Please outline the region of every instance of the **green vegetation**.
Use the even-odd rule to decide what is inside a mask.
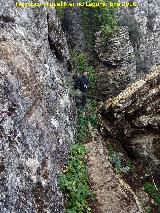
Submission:
[[[160,205],[160,192],[158,192],[158,191],[153,183],[149,182],[145,182],[144,184],[144,188],[145,190],[148,194],[154,201],[157,205]]]
[[[59,184],[65,198],[66,213],[84,213],[82,212],[91,213],[91,208],[89,207],[88,200],[93,200],[94,198],[93,194],[90,190],[89,185],[89,180],[87,171],[86,160],[85,161],[86,151],[84,144],[87,139],[87,133],[88,123],[90,122],[94,129],[97,125],[96,106],[96,101],[87,98],[87,103],[85,107],[77,110],[77,123],[76,140],[76,144],[70,146],[69,158],[64,167],[64,168],[59,177]],[[74,57],[72,57],[72,61],[75,71],[81,74],[84,70],[88,72],[89,82],[90,86],[89,90],[93,89],[95,82],[94,70],[89,64],[87,60],[87,56],[83,53],[79,54],[74,53]]]
[[[110,144],[108,145],[109,157],[111,162],[114,167],[116,172],[119,174],[123,173],[127,173],[134,168],[133,167],[133,166],[130,161],[125,162],[123,158],[123,154],[115,150],[115,149],[112,144]]]
[[[60,175],[59,180],[60,187],[65,196],[65,200],[66,212],[69,213],[80,213],[84,212],[88,213],[92,211],[91,210],[88,203],[88,199],[93,199],[93,194],[90,190],[89,187],[89,183],[86,164],[85,159],[86,152],[85,148],[83,144],[85,143],[87,136],[87,125],[89,121],[94,127],[96,124],[96,117],[94,117],[90,114],[93,109],[95,105],[94,101],[90,101],[90,102],[84,109],[78,110],[77,115],[77,131],[76,144],[72,145],[70,151],[69,155],[69,159],[66,163],[66,164],[65,168]]]
[[[89,84],[89,92],[93,92],[92,91],[95,86],[96,79],[95,76],[95,71],[93,67],[89,64],[87,54],[83,53],[77,54],[79,53],[73,52],[71,54],[72,56],[72,60],[73,66],[76,72],[82,74],[85,70],[88,74]]]
[[[99,31],[101,31],[101,37],[104,42],[106,42],[118,29],[118,22],[116,16],[117,7],[98,7],[92,8],[84,7],[82,11],[82,14],[84,26],[84,31],[86,32],[86,36],[91,42],[91,40],[95,40],[95,36],[94,34]],[[105,0],[104,2],[109,3],[109,0]],[[97,2],[101,2],[100,0]],[[88,1],[89,3],[89,0]]]
[[[66,207],[66,212],[69,213],[91,212],[91,210],[89,207],[87,200],[92,197],[92,194],[89,188],[89,183],[86,164],[85,159],[86,152],[85,148],[83,144],[85,143],[87,134],[87,124],[89,120],[85,113],[86,113],[85,109],[81,110],[78,110],[77,115],[77,131],[76,144],[72,145],[70,151],[69,155],[69,159],[66,164],[64,171],[61,174],[59,180],[60,187],[62,191],[65,195]]]
[[[101,36],[104,41],[107,41],[109,37],[110,38],[118,29],[118,22],[115,15],[116,11],[115,7],[104,7],[100,8],[97,8],[97,10],[96,19],[98,20],[100,28],[99,30],[101,31]],[[107,0],[106,0],[106,2],[110,2]]]
[[[97,105],[97,104],[95,100],[93,99],[88,99],[87,101],[87,105],[85,110],[86,112],[86,118],[90,124],[91,124],[93,128],[97,128],[97,122],[98,124],[96,111]]]
[[[96,128],[97,126],[97,116],[95,111],[96,105],[95,101],[93,100],[88,99],[87,102],[88,102],[85,108],[80,110],[78,110],[77,115],[78,118],[77,119],[78,126],[77,127],[77,142],[80,143],[84,143],[86,139],[87,135],[87,126],[89,122],[91,124],[93,128]]]
[[[63,7],[56,7],[56,13],[59,19],[62,20],[63,18],[63,13],[64,13],[63,11]],[[55,3],[61,3],[61,0],[55,0]]]
[[[83,53],[78,54],[78,53],[74,51],[70,54],[72,55],[71,59],[72,57],[72,63],[74,68],[77,73],[81,73],[82,74],[88,65],[87,58],[87,56]]]
[[[79,144],[75,144],[71,146],[71,147],[69,160],[67,161],[65,169],[61,175],[59,181],[61,189],[65,194],[66,208],[66,212],[69,213],[79,213],[84,212],[88,213],[91,212],[91,208],[90,210],[87,200],[87,199],[91,197],[92,195],[89,188],[89,183],[86,165],[85,162],[85,157],[86,151],[84,146]]]
[[[79,110],[77,113],[77,135],[76,142],[81,144],[85,142],[87,134],[87,125],[88,121],[84,113],[84,110]]]

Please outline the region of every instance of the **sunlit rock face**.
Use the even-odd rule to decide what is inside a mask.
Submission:
[[[138,3],[136,7],[120,7],[117,14],[119,22],[120,28],[118,32],[106,43],[102,42],[100,38],[99,33],[97,33],[97,38],[95,44],[95,50],[97,53],[100,62],[97,68],[97,98],[103,100],[104,100],[118,94],[131,82],[141,77],[146,73],[155,65],[160,64],[160,4],[159,0],[154,1],[154,0],[147,1],[145,0],[138,0],[137,3]]]
[[[150,1],[142,0],[137,0],[137,6],[135,7],[121,7],[119,10],[119,18],[120,24],[128,27],[129,34],[132,45],[133,46],[136,58],[136,67],[137,73],[145,72],[149,70],[153,65],[160,64],[160,12],[159,14],[160,8],[160,4],[159,0],[148,0]]]
[[[69,58],[66,40],[55,14],[55,10],[43,7],[29,8],[16,7],[14,0],[5,1],[1,0],[0,17],[0,83],[1,94],[0,98],[1,102],[0,108],[1,114],[0,118],[1,124],[0,126],[1,130],[0,134],[1,163],[0,169],[1,175],[1,212],[7,213],[12,212],[64,212],[63,198],[57,183],[57,175],[68,153],[68,146],[73,143],[74,131],[74,126],[72,101],[69,95],[69,91],[65,83],[65,78],[68,74],[67,65]]]
[[[146,169],[148,175],[152,174],[159,185],[160,167],[160,138],[159,134],[160,130],[160,122],[159,109],[160,101],[159,97],[160,93],[160,68],[156,68],[144,78],[132,84],[128,87],[116,97],[108,100],[104,104],[100,111],[102,118],[102,125],[104,130],[104,134],[110,135],[112,138],[117,140],[123,145],[130,156],[134,157],[135,160],[142,163]]]

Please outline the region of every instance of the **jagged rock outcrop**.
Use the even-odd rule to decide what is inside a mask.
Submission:
[[[102,99],[102,100],[119,94],[119,91],[121,91],[125,88],[128,83],[136,79],[136,66],[134,50],[131,44],[129,37],[128,30],[126,27],[121,27],[118,31],[107,43],[101,42],[101,40],[100,33],[97,33],[97,37],[96,42],[95,49],[97,53],[100,60],[100,64],[97,68],[97,82],[96,91],[98,99]]]
[[[51,8],[43,7],[28,8],[16,7],[14,0],[5,1],[1,0],[0,17],[0,85],[1,92],[0,101],[0,123],[1,130],[0,134],[1,166],[0,164],[1,181],[1,212],[5,213],[14,212],[64,212],[63,199],[57,183],[57,175],[60,168],[66,158],[68,151],[68,146],[73,143],[74,131],[74,125],[72,105],[69,95],[69,91],[65,84],[65,78],[68,74],[67,67],[67,63],[69,59],[67,43],[64,34],[56,17],[55,9]]]
[[[105,44],[100,38],[99,33],[97,33],[97,37],[95,47],[96,52],[98,53],[98,57],[100,61],[99,65],[97,68],[97,94],[98,99],[104,100],[108,98],[118,94],[126,87],[128,83],[140,78],[152,68],[152,66],[160,64],[160,12],[159,14],[160,6],[159,1],[149,0],[151,1],[142,0],[138,0],[137,3],[138,3],[136,7],[119,7],[117,16],[119,20],[120,30],[110,39]]]
[[[119,8],[119,21],[121,25],[129,27],[128,28],[130,39],[130,40],[134,49],[135,55],[136,66],[137,74],[146,72],[150,70],[153,65],[155,65],[160,64],[160,15],[159,11],[160,9],[160,5],[159,0],[148,0],[150,1],[142,0],[137,0],[137,6],[135,7],[123,7]]]
[[[100,111],[101,112],[102,120],[103,134],[110,135],[113,139],[118,140],[132,157],[138,162],[142,163],[146,169],[147,173],[146,175],[150,175],[153,173],[154,178],[159,185],[160,167],[160,134],[159,136],[160,128],[160,118],[159,113],[160,97],[159,99],[160,91],[160,68],[156,67],[153,71],[144,78],[132,84],[128,87],[116,97],[105,102],[103,106]]]

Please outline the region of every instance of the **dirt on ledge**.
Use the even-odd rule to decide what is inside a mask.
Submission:
[[[87,164],[89,175],[91,186],[91,188],[96,195],[97,203],[93,208],[93,213],[139,213],[143,212],[138,201],[136,196],[129,186],[121,180],[119,178],[115,173],[109,161],[109,157],[107,154],[107,150],[104,150],[102,139],[98,133],[90,127],[90,132],[91,136],[90,138],[90,142],[85,145],[88,152],[87,157]]]

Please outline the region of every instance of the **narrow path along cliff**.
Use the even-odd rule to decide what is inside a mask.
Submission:
[[[160,153],[158,141],[160,141],[159,132],[159,110],[160,78],[160,67],[154,67],[152,72],[142,79],[130,85],[116,97],[108,100],[99,108],[101,126],[99,132],[89,125],[89,142],[85,146],[87,149],[87,163],[91,187],[91,189],[95,192],[97,200],[97,205],[94,206],[93,212],[127,212],[159,212],[159,201],[160,195],[159,190],[160,186],[159,171],[160,161],[158,153]],[[146,186],[149,181],[152,182],[153,192],[148,194],[147,193]],[[151,204],[149,196],[153,199]]]
[[[90,181],[91,185],[91,189],[96,193],[97,202],[92,212],[99,213],[105,213],[109,212],[120,213],[125,213],[129,212],[136,213],[141,213],[143,212],[140,205],[138,200],[135,194],[128,185],[124,182],[116,175],[114,170],[109,160],[109,155],[107,149],[104,148],[103,143],[104,143],[102,138],[97,131],[90,128],[91,142],[86,144],[85,146],[88,152],[87,155],[87,163]]]

